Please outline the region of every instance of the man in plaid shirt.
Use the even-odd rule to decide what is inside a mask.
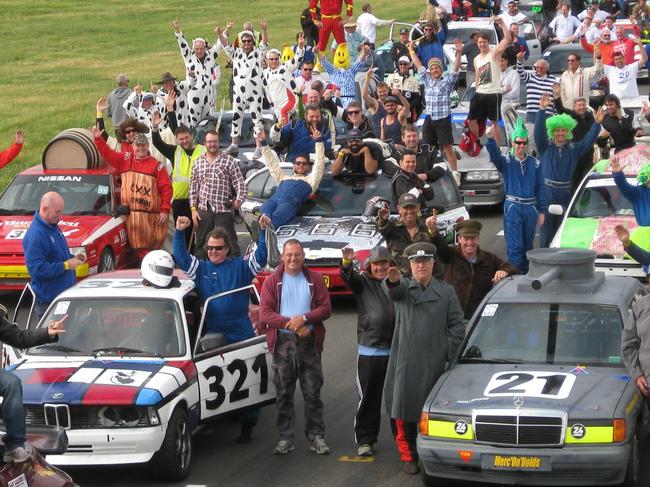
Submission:
[[[204,246],[207,236],[215,226],[222,227],[229,233],[233,246],[231,250],[234,256],[240,255],[233,217],[233,210],[239,209],[245,197],[245,183],[237,162],[233,157],[219,151],[218,134],[212,130],[206,133],[205,140],[206,153],[196,160],[192,168],[190,183],[190,203],[193,222],[197,230],[195,244],[196,253],[204,256]]]
[[[423,66],[414,49],[411,42],[408,47],[410,56],[424,84],[424,89],[426,106],[425,111],[427,117],[423,126],[423,140],[437,140],[447,158],[447,162],[455,174],[457,170],[457,162],[453,146],[453,140],[451,120],[451,94],[458,78],[463,45],[460,39],[455,39],[455,60],[450,73],[444,77],[442,61],[437,58],[431,58],[428,63],[428,70]]]

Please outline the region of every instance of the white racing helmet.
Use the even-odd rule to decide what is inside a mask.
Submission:
[[[141,272],[144,284],[148,284],[157,288],[165,288],[169,287],[173,277],[174,265],[174,261],[171,255],[167,252],[163,250],[155,250],[148,253],[143,259],[141,265]]]

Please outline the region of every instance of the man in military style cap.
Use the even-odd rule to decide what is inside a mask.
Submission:
[[[504,261],[495,254],[483,250],[479,247],[480,233],[482,226],[481,222],[474,220],[465,220],[456,224],[458,239],[458,245],[447,245],[436,230],[434,241],[437,245],[439,258],[444,264],[445,271],[443,281],[453,286],[464,313],[465,320],[469,320],[484,297],[491,290],[492,286],[508,276],[518,273],[517,267]]]
[[[462,310],[452,287],[437,280],[433,275],[436,247],[429,242],[421,241],[408,246],[404,252],[408,259],[413,278],[403,277],[397,267],[391,267],[388,271],[388,277],[384,282],[389,296],[395,305],[396,321],[384,389],[385,405],[391,419],[391,425],[401,457],[403,471],[408,474],[417,474],[419,470],[416,446],[418,419],[427,396],[444,369],[446,362],[452,360],[465,334]]]

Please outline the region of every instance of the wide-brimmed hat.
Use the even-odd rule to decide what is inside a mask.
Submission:
[[[161,79],[157,84],[162,84],[169,81],[176,81],[176,78],[172,76],[173,75],[169,72],[166,72],[162,74]]]

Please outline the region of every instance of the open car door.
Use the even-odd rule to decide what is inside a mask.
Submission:
[[[23,290],[17,303],[13,315],[11,319],[12,323],[16,323],[22,329],[35,329],[38,324],[39,320],[36,315],[35,302],[36,304],[35,293],[28,282]],[[2,345],[2,368],[6,367],[15,363],[22,357],[22,350],[3,344]]]
[[[248,407],[268,404],[275,401],[276,393],[271,374],[272,355],[269,353],[265,335],[257,336],[244,341],[227,345],[221,334],[204,334],[206,313],[204,311],[199,328],[199,338],[196,343],[193,352],[199,383],[201,415],[201,420]],[[211,301],[235,293],[241,292],[249,294],[253,293],[260,300],[253,284],[212,296],[206,300],[203,310],[206,310]]]

